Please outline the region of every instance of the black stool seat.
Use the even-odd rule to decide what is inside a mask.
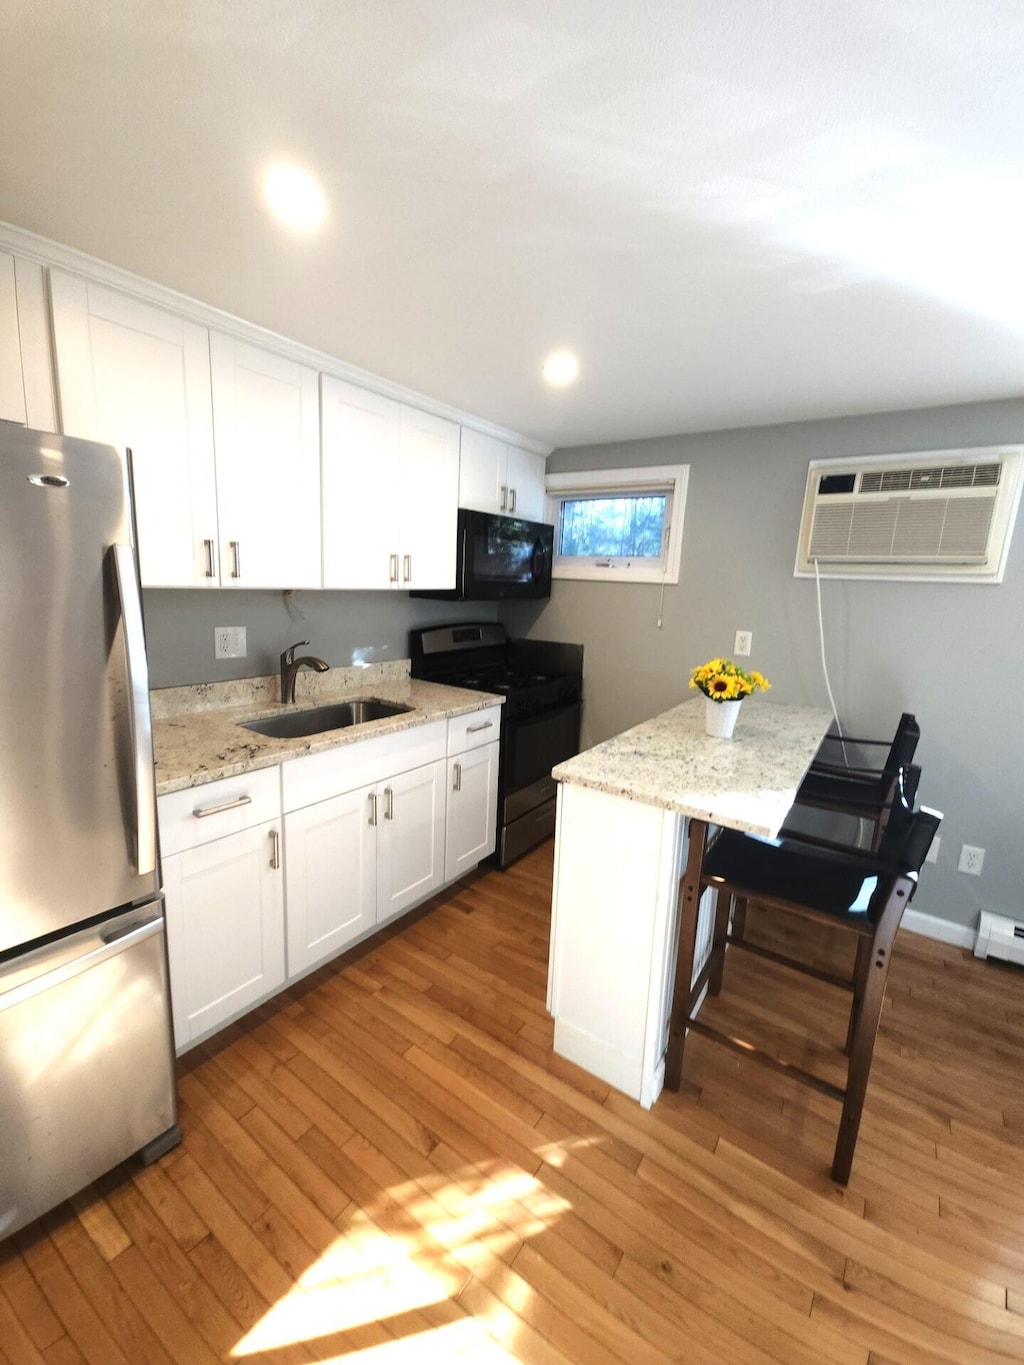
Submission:
[[[854,854],[811,848],[797,840],[764,840],[730,830],[721,830],[705,855],[704,876],[709,883],[728,882],[732,894],[753,900],[788,905],[797,900],[805,908],[870,934],[881,910],[874,896],[879,883],[879,869],[876,861],[866,862]]]

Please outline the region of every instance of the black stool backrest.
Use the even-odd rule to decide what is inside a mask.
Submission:
[[[910,763],[914,756],[920,737],[920,727],[911,713],[903,713],[898,725],[883,768],[886,777],[892,779],[900,768]]]
[[[920,768],[907,763],[899,769],[895,778],[895,791],[884,832],[875,856],[880,860],[908,871],[918,872],[922,866],[942,818],[941,814],[926,807],[913,810],[913,802],[920,777]]]

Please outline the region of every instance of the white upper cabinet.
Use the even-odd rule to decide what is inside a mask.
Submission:
[[[326,375],[321,379],[324,585],[330,588],[449,588],[454,587],[459,467],[459,429],[457,424]]]
[[[208,335],[206,329],[166,311],[54,269],[50,278],[62,432],[132,449],[141,576],[145,586],[216,586],[218,582],[216,497]]]
[[[412,589],[449,589],[455,587],[459,467],[459,426],[453,422],[402,404],[400,416],[401,489],[399,507],[400,587]]]
[[[464,425],[461,430],[459,505],[486,512],[517,516],[530,520],[540,520],[543,514],[545,463],[544,458]]]
[[[317,587],[321,586],[320,485],[317,372],[293,361],[219,333],[210,332],[210,349],[222,585],[248,588]]]
[[[54,431],[56,426],[42,267],[0,251],[0,419],[20,423],[39,430]]]

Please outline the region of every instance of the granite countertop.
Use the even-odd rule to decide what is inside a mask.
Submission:
[[[325,674],[300,673],[298,683],[299,702],[285,706],[278,699],[279,678],[273,677],[159,690],[151,694],[157,795],[161,795],[278,764],[285,760],[407,730],[435,721],[503,704],[502,696],[411,679],[408,675],[409,660],[366,668],[333,668]],[[242,728],[240,722],[362,697],[375,697],[411,706],[409,713],[297,739],[276,739]]]
[[[748,700],[741,710],[732,741],[707,737],[703,731],[704,697],[696,697],[557,766],[552,774],[559,782],[586,787],[753,834],[775,837],[792,804],[798,787],[833,717],[824,709],[778,704],[761,698]]]

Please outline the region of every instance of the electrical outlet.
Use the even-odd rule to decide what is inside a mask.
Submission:
[[[982,871],[985,850],[979,847],[962,844],[957,870],[969,875],[980,876]]]
[[[937,863],[938,859],[939,849],[941,841],[941,836],[936,835],[933,839],[925,860],[927,862],[932,864]]]
[[[751,652],[752,642],[752,632],[747,630],[738,630],[735,635],[734,648],[734,652],[736,656],[749,656]]]
[[[247,653],[246,629],[243,625],[238,627],[214,627],[214,653],[216,659],[245,658]]]

